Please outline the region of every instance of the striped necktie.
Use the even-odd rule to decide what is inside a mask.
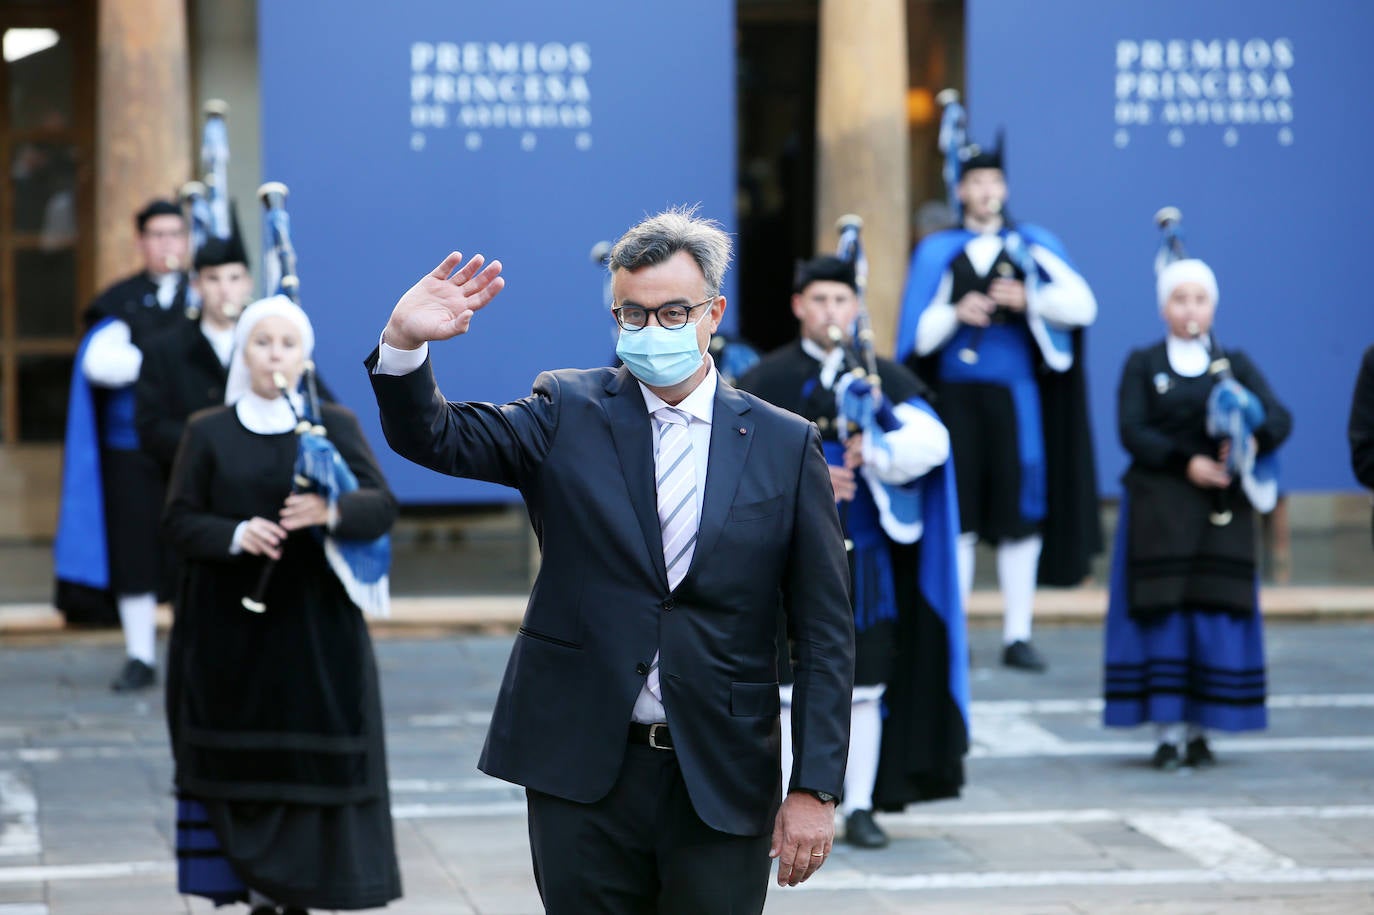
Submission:
[[[696,491],[696,470],[688,428],[690,417],[684,412],[671,407],[661,407],[654,414],[658,435],[658,446],[655,460],[658,514],[661,527],[665,565],[670,589],[677,588],[690,565],[697,536],[698,518]],[[662,701],[657,653],[647,680],[647,687],[657,700]]]

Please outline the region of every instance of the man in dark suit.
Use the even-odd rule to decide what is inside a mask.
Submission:
[[[503,681],[479,766],[485,773],[526,786],[535,878],[548,913],[705,913],[762,911],[770,856],[779,858],[778,884],[797,885],[818,870],[832,848],[835,798],[844,783],[853,670],[853,631],[844,548],[818,433],[812,424],[722,383],[705,352],[727,306],[720,290],[731,243],[716,224],[677,210],[646,219],[618,241],[609,258],[622,367],[541,373],[529,398],[503,405],[445,402],[433,379],[426,343],[466,333],[474,315],[501,290],[500,265],[452,254],[400,299],[368,364],[388,443],[401,455],[441,472],[518,487],[543,550],[541,567]],[[791,790],[779,804],[779,703],[775,633],[780,611],[795,645]]]
[[[227,239],[209,238],[196,253],[194,285],[201,302],[199,322],[179,322],[152,340],[144,349],[143,365],[136,386],[136,422],[141,448],[159,462],[165,479],[169,474],[187,419],[196,411],[224,403],[225,387],[237,316],[253,295],[252,279],[241,240],[236,233]]]

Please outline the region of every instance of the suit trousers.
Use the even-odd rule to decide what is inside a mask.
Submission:
[[[738,836],[716,831],[703,823],[694,810],[674,752],[630,744],[613,790],[602,800],[586,805],[527,789],[528,825],[536,881],[547,915],[756,915],[763,910],[772,863],[768,856],[772,836]]]

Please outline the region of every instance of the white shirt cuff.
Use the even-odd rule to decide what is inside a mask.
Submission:
[[[406,375],[420,368],[428,357],[428,342],[413,350],[405,350],[392,347],[383,340],[379,338],[379,355],[373,374],[397,376]]]
[[[1091,289],[1083,278],[1060,258],[1051,252],[1039,246],[1032,246],[1031,252],[1036,262],[1049,275],[1050,283],[1037,285],[1027,306],[1044,320],[1066,327],[1086,327],[1094,323],[1097,313],[1097,304]]]
[[[249,521],[242,521],[236,527],[233,534],[229,550],[229,555],[238,555],[243,552],[242,541]]]
[[[123,387],[137,381],[141,367],[142,353],[132,342],[130,326],[122,320],[115,320],[94,333],[87,344],[81,368],[88,381],[98,386],[113,388]]]
[[[875,442],[864,441],[864,462],[881,482],[891,485],[903,485],[922,476],[948,459],[950,452],[949,435],[943,424],[933,416],[906,403],[894,405],[894,412],[903,426],[883,434],[885,449]]]

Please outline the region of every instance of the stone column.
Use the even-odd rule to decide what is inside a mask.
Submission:
[[[901,293],[908,264],[909,215],[908,134],[906,99],[908,66],[907,55],[906,0],[820,0],[817,132],[817,252],[835,250],[837,217],[854,212],[864,219],[863,239],[870,266],[867,301],[875,333],[875,347],[884,356],[892,353]]]
[[[137,267],[132,215],[154,196],[173,198],[182,184],[191,177],[190,79],[185,0],[97,0],[97,59],[95,232],[96,288],[101,288]]]

